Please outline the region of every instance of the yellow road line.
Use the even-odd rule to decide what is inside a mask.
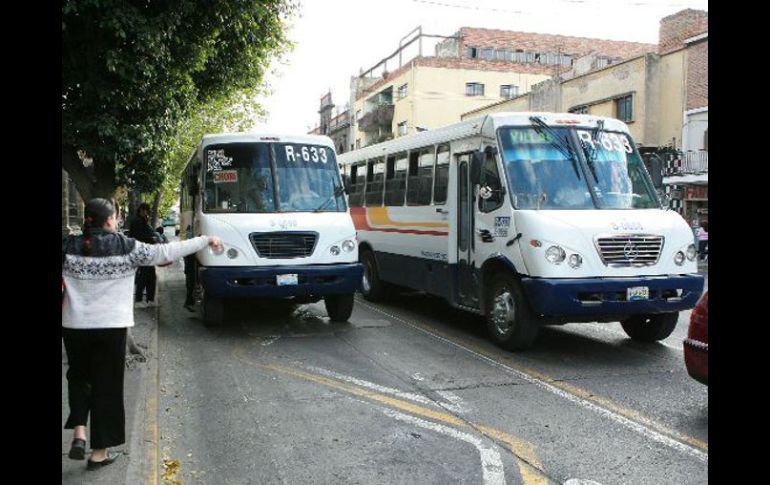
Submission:
[[[542,471],[543,467],[537,456],[534,448],[531,444],[503,431],[484,425],[469,423],[451,414],[435,410],[406,401],[388,396],[365,388],[301,370],[276,364],[262,364],[254,361],[242,355],[237,350],[233,353],[238,359],[248,364],[306,380],[361,397],[382,403],[387,406],[418,416],[449,424],[457,427],[474,429],[488,437],[506,444],[516,457],[524,484],[547,485],[548,481]]]

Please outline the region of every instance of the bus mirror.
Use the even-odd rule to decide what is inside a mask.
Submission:
[[[471,161],[470,170],[470,180],[473,185],[480,183],[481,169],[483,165],[485,155],[482,151],[478,150],[478,151],[473,152]]]

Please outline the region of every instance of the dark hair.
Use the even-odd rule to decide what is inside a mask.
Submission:
[[[137,213],[141,212],[143,210],[150,211],[151,209],[150,205],[147,203],[141,203],[137,208]]]
[[[84,212],[83,237],[84,235],[83,248],[84,255],[89,255],[92,248],[91,233],[94,228],[99,229],[103,227],[109,217],[116,214],[115,207],[111,201],[103,198],[94,198],[85,205]]]

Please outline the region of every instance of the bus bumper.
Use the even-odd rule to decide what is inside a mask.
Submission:
[[[682,311],[694,307],[702,293],[704,285],[704,276],[692,274],[625,278],[544,279],[540,278],[522,278],[524,290],[534,311],[539,314],[549,316],[563,316],[580,315],[585,316],[653,314]],[[648,291],[648,299],[628,299],[629,288],[647,287]]]
[[[363,271],[362,264],[355,263],[323,265],[246,267],[201,267],[199,275],[206,294],[216,298],[258,298],[262,297],[275,298],[299,296],[322,296],[354,293],[360,288]],[[279,276],[289,281],[278,284]],[[296,284],[292,283],[294,279],[291,275],[296,275]]]

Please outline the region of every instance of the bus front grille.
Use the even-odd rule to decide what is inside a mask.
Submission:
[[[631,234],[629,235],[616,235],[604,237],[600,237],[596,239],[596,246],[603,263],[607,266],[650,266],[656,264],[660,256],[663,246],[664,240],[663,236],[655,235]]]
[[[276,259],[286,259],[306,257],[312,255],[318,238],[318,234],[313,232],[269,232],[267,233],[253,233],[249,235],[252,244],[258,255],[263,258]]]

